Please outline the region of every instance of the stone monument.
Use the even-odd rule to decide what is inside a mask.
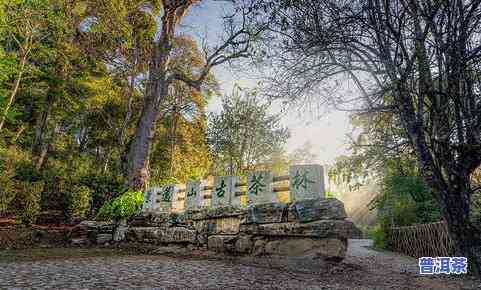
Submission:
[[[154,211],[166,212],[170,212],[172,208],[172,202],[174,197],[176,193],[176,185],[172,184],[169,185],[167,185],[160,187],[157,193],[157,194],[153,196],[157,198],[156,203],[153,208]]]
[[[252,205],[266,203],[272,203],[277,202],[277,197],[273,190],[273,185],[272,187],[273,179],[273,174],[269,171],[257,171],[249,174],[248,177],[248,185],[247,192],[249,203],[249,205]]]
[[[231,203],[231,199],[232,195],[235,195],[236,188],[235,186],[236,180],[236,176],[223,176],[214,178],[214,183],[212,191],[212,200],[211,205],[212,207],[229,206]]]
[[[296,201],[310,199],[316,199],[325,197],[323,168],[319,165],[299,165],[295,166],[291,166],[289,170],[290,182],[290,197],[291,201]]]
[[[204,182],[200,181],[188,181],[186,187],[185,206],[185,210],[196,209],[202,207],[203,197],[202,195],[203,191]]]

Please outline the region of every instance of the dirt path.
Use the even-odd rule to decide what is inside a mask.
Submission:
[[[344,263],[347,265],[355,265],[359,267],[359,272],[356,271],[356,275],[361,274],[365,278],[354,276],[353,279],[357,279],[361,283],[367,283],[373,285],[378,285],[384,283],[384,281],[390,281],[389,289],[481,289],[481,283],[465,276],[447,275],[435,275],[431,276],[419,275],[418,260],[414,258],[400,254],[388,251],[380,251],[372,249],[372,240],[350,240],[348,252]]]
[[[355,239],[353,240],[349,240],[349,248],[344,262],[355,264],[362,266],[366,266],[366,270],[378,272],[381,272],[388,269],[396,273],[401,273],[418,274],[419,271],[418,266],[418,261],[414,258],[400,254],[388,251],[373,250],[373,241],[368,239]]]
[[[300,270],[294,264],[284,267],[274,266],[273,260],[266,259],[250,262],[243,259],[225,259],[185,258],[145,255],[112,255],[112,249],[103,256],[101,250],[82,252],[81,256],[75,249],[62,249],[50,258],[46,254],[40,259],[3,259],[0,251],[0,289],[28,289],[32,288],[53,289],[262,289],[480,289],[481,284],[467,279],[455,279],[444,276],[434,277],[422,277],[417,274],[417,260],[390,252],[379,252],[368,248],[372,242],[368,240],[352,240],[345,260],[335,266],[311,266],[308,271]],[[25,257],[25,253],[13,253]]]

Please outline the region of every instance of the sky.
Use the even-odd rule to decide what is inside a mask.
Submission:
[[[341,155],[348,154],[347,136],[352,130],[349,120],[349,116],[347,112],[325,109],[326,112],[321,115],[314,115],[313,113],[303,114],[294,108],[282,114],[282,124],[289,129],[291,136],[287,141],[286,149],[289,153],[302,146],[307,142],[311,143],[314,152],[319,158],[312,163],[330,164],[334,162],[336,157]],[[184,19],[181,25],[181,32],[188,34],[197,38],[205,38],[209,44],[215,45],[220,39],[222,32],[222,15],[229,5],[222,1],[215,1],[209,0],[195,6]],[[243,87],[253,87],[256,82],[250,78],[247,72],[246,73],[234,71],[227,66],[214,67],[214,75],[219,82],[223,93],[230,93],[234,84],[238,84]],[[215,98],[209,103],[208,112],[219,112],[221,102],[220,98]],[[276,112],[281,110],[280,106],[274,105],[271,111]]]

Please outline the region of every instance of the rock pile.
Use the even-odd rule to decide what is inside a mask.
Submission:
[[[353,223],[347,219],[343,204],[337,199],[329,198],[327,199],[315,199],[298,201],[290,204],[274,203],[255,205],[244,208],[231,206],[227,207],[207,208],[178,214],[170,213],[143,214],[135,217],[129,221],[127,226],[114,226],[110,223],[99,223],[85,222],[79,225],[77,231],[77,243],[82,239],[95,243],[102,244],[113,241],[117,232],[116,240],[125,242],[146,243],[162,246],[172,246],[201,249],[229,254],[262,256],[263,255],[322,258],[326,260],[340,260],[344,258],[347,247],[347,238],[358,237],[360,233]]]
[[[114,231],[117,227],[117,223],[112,222],[94,221],[83,221],[72,229],[70,233],[70,240],[73,245],[88,245],[95,244],[104,245],[113,241],[113,237]]]

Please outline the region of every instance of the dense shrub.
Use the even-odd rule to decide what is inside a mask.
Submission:
[[[388,248],[388,238],[385,229],[380,225],[376,225],[372,230],[370,234],[372,239],[373,239],[374,247],[382,249]]]
[[[140,191],[127,191],[127,192],[117,197],[110,201],[105,203],[98,212],[97,217],[99,219],[105,220],[109,219],[118,220],[128,218],[140,212],[143,202],[143,193]]]
[[[78,183],[84,186],[87,186],[91,191],[91,206],[94,211],[97,210],[110,199],[115,197],[126,191],[127,189],[124,184],[123,180],[116,176],[105,174],[101,175],[95,174],[89,174],[79,177]]]
[[[14,188],[14,185],[11,174],[5,173],[0,175],[0,216],[1,216],[7,213],[10,207],[9,206],[13,199],[15,198],[16,192]]]
[[[42,177],[35,168],[34,164],[29,160],[19,160],[21,161],[17,161],[16,165],[15,174],[15,179],[21,181],[32,182],[36,182],[42,180]]]
[[[15,170],[14,166],[11,161],[9,157],[9,153],[7,149],[0,147],[0,216],[8,212],[9,206],[11,202],[15,196],[16,192],[14,188],[13,175],[14,177]]]
[[[65,208],[67,209],[66,213],[66,217],[71,221],[77,219],[83,219],[87,217],[91,208],[91,191],[88,187],[75,185],[70,191],[71,192],[66,193],[66,204]]]
[[[373,201],[372,206],[378,210],[378,225],[371,233],[375,241],[377,247],[389,248],[389,232],[391,227],[400,226],[407,226],[417,224],[435,222],[441,219],[440,207],[434,199],[428,187],[420,176],[409,176],[394,174],[391,173],[383,178],[380,194]]]
[[[43,190],[44,184],[43,182],[32,182],[22,181],[20,191],[17,197],[19,202],[21,205],[21,210],[19,214],[20,219],[23,224],[29,225],[34,224],[36,220],[41,208],[40,207],[41,194]]]
[[[15,208],[11,207],[16,203],[12,203],[21,187],[17,188],[18,187],[15,182],[17,161],[26,162],[27,158],[23,152],[19,151],[14,147],[7,148],[2,144],[0,144],[0,216],[15,211]]]
[[[381,192],[373,202],[373,206],[377,208],[381,219],[385,219],[388,223],[393,223],[393,226],[405,226],[417,223],[425,223],[439,221],[441,217],[440,210],[429,189],[421,177],[413,176],[405,176],[394,175],[385,177],[382,182],[382,188]]]

